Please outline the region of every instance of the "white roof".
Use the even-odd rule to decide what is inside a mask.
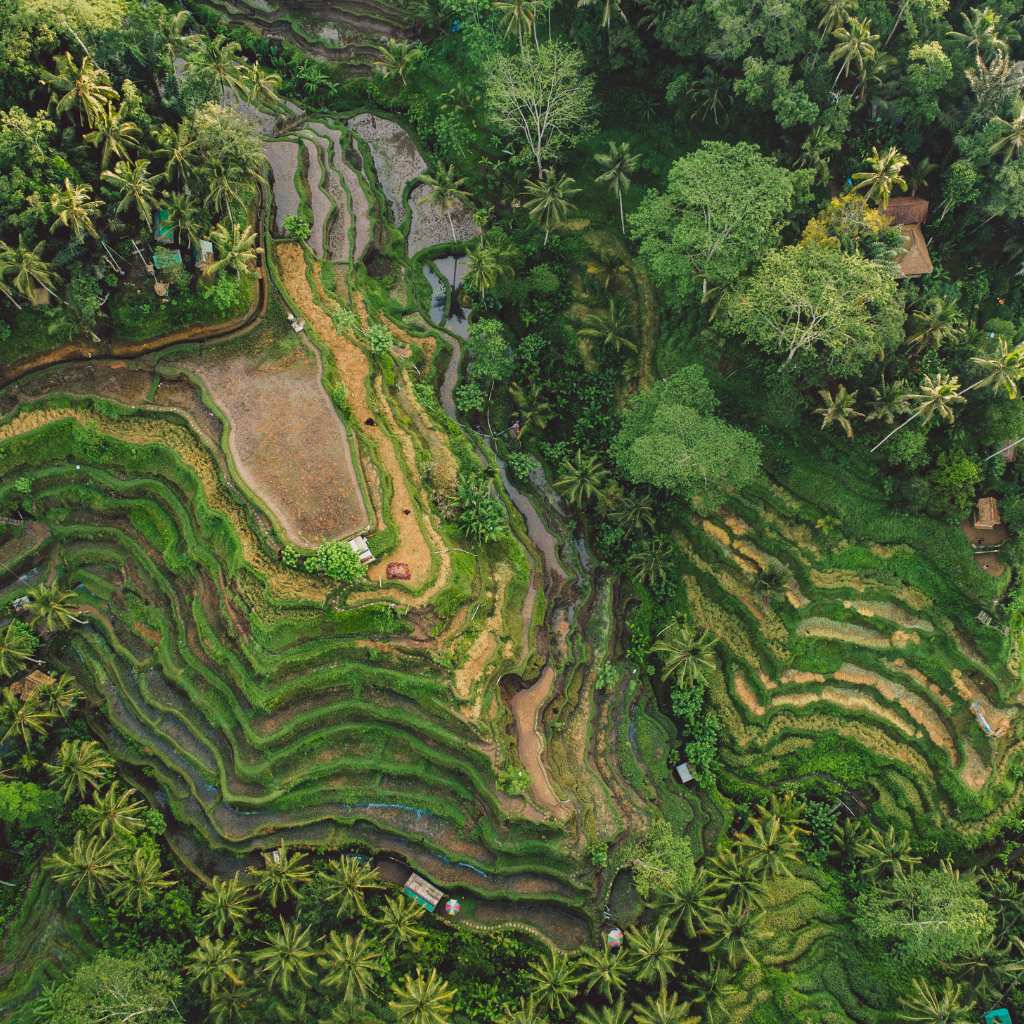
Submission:
[[[695,779],[690,769],[688,762],[683,762],[676,766],[675,771],[680,780],[684,783],[687,783]]]

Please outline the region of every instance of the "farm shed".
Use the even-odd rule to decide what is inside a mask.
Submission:
[[[682,762],[675,767],[675,773],[682,783],[688,783],[695,780],[688,762]]]
[[[51,685],[55,681],[52,676],[39,670],[33,670],[25,676],[11,684],[9,688],[12,694],[17,697],[23,702],[28,701],[38,689]]]
[[[358,556],[361,563],[366,564],[370,564],[375,560],[365,536],[360,535],[349,540],[349,545],[353,552]]]
[[[897,274],[902,278],[916,277],[931,273],[933,266],[920,225],[926,220],[929,205],[927,200],[916,197],[898,197],[891,199],[885,210],[886,215],[894,225],[899,227],[904,240],[904,253],[899,262]]]
[[[412,872],[403,887],[403,892],[430,912],[434,911],[444,894],[441,890],[417,874]]]
[[[977,499],[974,527],[981,530],[993,530],[1000,526],[1002,522],[996,497],[988,496]]]

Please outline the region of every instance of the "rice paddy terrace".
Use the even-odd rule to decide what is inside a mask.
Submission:
[[[451,254],[477,230],[467,209],[447,218],[424,202],[423,159],[402,126],[361,111],[328,123],[288,113],[250,112],[265,134],[274,201],[263,217],[265,260],[261,297],[246,322],[203,338],[155,339],[117,354],[41,367],[0,389],[0,495],[21,494],[28,522],[0,526],[0,601],[39,575],[56,573],[78,592],[88,620],[56,655],[95,698],[93,722],[135,781],[173,821],[169,839],[183,860],[202,874],[233,871],[278,842],[393,852],[463,900],[466,923],[482,927],[517,923],[567,948],[593,937],[627,844],[655,807],[705,846],[728,824],[718,794],[669,784],[669,767],[680,741],[646,685],[625,665],[623,597],[600,572],[586,571],[549,489],[515,487],[484,440],[457,422],[452,399],[464,323],[450,307],[462,266]],[[685,520],[677,531],[689,612],[719,637],[723,669],[711,692],[723,724],[721,790],[743,799],[819,774],[919,829],[976,844],[1020,805],[1016,701],[1002,633],[978,622],[1000,585],[976,568],[962,536],[887,516],[874,496],[818,466],[751,491],[714,514]],[[507,541],[473,549],[453,528],[449,512],[458,475],[484,471],[508,509]],[[366,532],[375,557],[367,586],[346,595],[295,567],[285,552]],[[809,934],[792,916],[828,898],[805,887],[777,907],[779,926],[765,953],[768,965],[828,963],[829,932]],[[284,216],[303,210],[314,224],[308,246],[281,240]],[[371,324],[383,325],[394,338],[390,356],[375,358],[364,337]],[[599,871],[585,852],[592,841],[610,843],[609,867]],[[820,991],[846,1005],[841,972]],[[498,786],[523,768],[526,791]],[[391,562],[407,567],[409,580],[389,578]]]

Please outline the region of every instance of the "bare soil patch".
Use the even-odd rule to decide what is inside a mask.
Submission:
[[[409,200],[411,219],[407,251],[410,256],[427,247],[456,242],[466,242],[478,236],[481,232],[468,207],[460,202],[451,213],[451,220],[439,206],[431,201],[431,192],[427,185],[417,185],[410,193]]]
[[[395,224],[400,224],[403,218],[403,206],[402,197],[406,183],[427,171],[427,166],[414,141],[400,125],[369,113],[363,113],[349,121],[349,125],[369,146],[380,185],[388,201]]]
[[[274,233],[279,236],[284,234],[283,223],[285,218],[298,212],[300,204],[300,197],[294,181],[298,166],[298,142],[286,139],[276,139],[264,142],[264,153],[271,168],[275,211],[275,224]]]
[[[312,548],[326,540],[351,536],[368,528],[369,519],[354,467],[347,433],[322,385],[319,357],[301,340],[279,357],[261,359],[259,344],[227,354],[211,349],[182,364],[197,374],[229,421],[228,447],[236,469],[248,487],[265,502],[293,545]]]

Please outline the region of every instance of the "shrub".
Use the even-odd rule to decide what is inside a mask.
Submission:
[[[308,214],[300,212],[286,217],[283,222],[284,231],[288,237],[298,242],[307,242],[310,236],[312,227],[312,220]]]
[[[485,394],[477,383],[471,381],[456,386],[454,393],[455,405],[460,413],[465,414],[482,411],[485,404]]]
[[[500,789],[509,794],[515,796],[522,795],[528,790],[530,781],[529,776],[525,769],[517,765],[498,770],[497,783]]]
[[[394,337],[385,325],[378,323],[371,325],[366,334],[366,340],[372,354],[378,359],[390,353],[395,341]]]
[[[482,477],[476,476],[462,479],[459,486],[458,500],[459,512],[455,522],[462,533],[477,543],[485,543],[501,539],[507,532],[507,523],[504,508],[499,500],[491,496],[488,482]]]
[[[525,452],[513,452],[508,455],[506,462],[509,471],[514,478],[524,482],[528,480],[531,473],[540,468],[540,462],[532,455]]]
[[[935,515],[955,524],[970,514],[977,485],[981,478],[981,468],[962,451],[943,452],[939,457],[937,467],[928,477],[931,488],[931,510]]]
[[[305,559],[304,567],[307,572],[322,575],[346,585],[354,585],[366,578],[366,568],[352,549],[345,541],[326,541],[318,547],[314,554]]]

